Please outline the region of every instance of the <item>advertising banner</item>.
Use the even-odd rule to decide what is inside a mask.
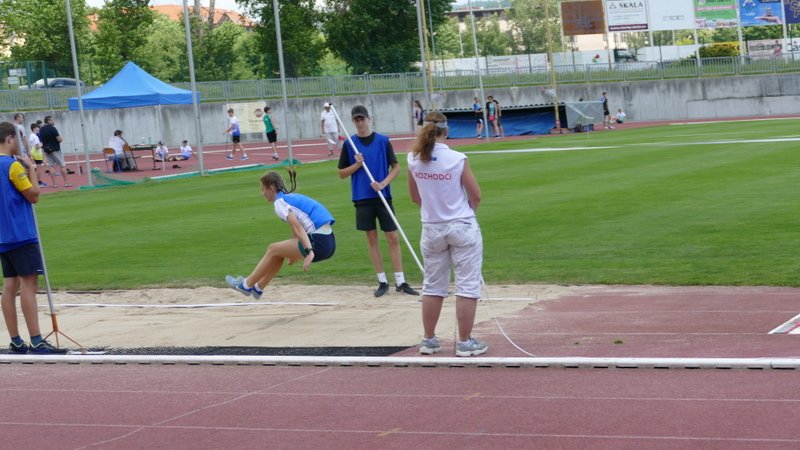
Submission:
[[[793,24],[800,23],[800,0],[783,0],[784,10],[785,15],[784,16],[787,24]]]
[[[563,31],[564,35],[569,36],[592,34],[602,34],[606,32],[605,28],[604,11],[602,0],[586,0],[582,1],[570,1],[560,3]]]
[[[783,0],[738,0],[739,4],[740,18],[742,26],[778,25],[783,23]]]
[[[782,39],[770,39],[768,40],[752,40],[747,42],[748,51],[749,57],[759,58],[774,57],[778,58],[782,56],[783,48]]]
[[[643,0],[633,1],[627,0],[606,0],[606,16],[609,32],[626,31],[640,31],[648,29],[647,12],[646,2]]]
[[[672,0],[668,1],[658,0],[649,0],[647,7],[650,13],[650,29],[654,31],[682,30],[695,28],[695,9],[694,0]]]
[[[727,27],[734,27],[738,26],[736,10],[736,0],[694,0],[695,6],[695,14],[696,28],[701,29],[711,29]]]

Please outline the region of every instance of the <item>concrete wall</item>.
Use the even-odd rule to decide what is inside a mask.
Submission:
[[[633,121],[700,119],[793,114],[800,114],[800,74],[780,75],[679,79],[600,84],[563,85],[559,87],[559,101],[596,100],[603,91],[607,91],[612,112],[621,107]],[[175,147],[185,138],[196,147],[193,107],[189,105],[85,111],[86,132],[90,151],[101,151],[115,129],[122,129],[129,143],[138,143],[143,137],[146,143],[162,140],[170,147]],[[375,129],[385,134],[406,134],[412,131],[412,99],[423,98],[422,94],[399,93],[367,96],[345,96],[333,98],[297,98],[289,100],[289,116],[293,139],[320,138],[319,118],[324,101],[332,101],[345,122],[348,132],[353,133],[355,128],[349,118],[350,109],[357,104],[364,104],[371,112]],[[26,124],[47,114],[53,115],[58,129],[64,137],[63,150],[83,152],[79,115],[78,111],[45,111],[26,114]],[[221,144],[227,142],[223,132],[227,125],[226,105],[219,103],[201,104],[200,113],[204,144]],[[543,87],[514,87],[484,90],[486,95],[492,95],[504,105],[527,105],[551,102]],[[470,108],[478,90],[444,91],[436,97],[437,108]],[[287,127],[284,120],[282,102],[270,102],[273,119],[279,130],[279,140],[285,140]],[[245,134],[245,142],[264,141],[263,133]],[[239,116],[252,113],[241,105],[233,104]],[[0,120],[11,121],[12,114],[0,114]]]

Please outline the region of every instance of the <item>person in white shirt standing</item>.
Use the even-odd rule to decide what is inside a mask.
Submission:
[[[241,144],[241,132],[239,119],[234,114],[234,110],[230,107],[227,112],[229,117],[228,123],[228,127],[224,133],[225,134],[230,134],[233,143],[231,153],[226,156],[226,159],[233,161],[237,147],[242,153],[241,160],[244,161],[248,159],[248,156]]]
[[[16,113],[14,116],[14,125],[17,137],[17,142],[21,142],[20,149],[21,153],[30,156],[30,152],[29,141],[25,138],[26,132],[25,128],[23,124],[24,120],[24,115],[21,113]]]
[[[407,158],[409,174],[408,179],[410,197],[421,209],[422,229],[421,248],[425,265],[422,304],[422,315],[424,335],[419,351],[423,354],[431,354],[441,351],[441,344],[435,333],[444,298],[448,296],[451,268],[455,275],[456,314],[458,323],[458,339],[456,356],[471,356],[485,353],[489,346],[471,337],[482,280],[481,274],[483,255],[482,235],[475,214],[481,199],[481,191],[465,155],[451,149],[444,143],[448,133],[446,116],[438,112],[431,112],[425,117],[423,126]]]
[[[39,127],[36,123],[31,123],[31,132],[29,138],[28,137],[29,151],[31,156],[34,161],[37,172],[40,170],[40,166],[43,166],[44,162],[44,155],[41,146],[41,142],[38,135]],[[47,187],[48,185],[39,178],[39,187]]]
[[[328,156],[334,156],[334,147],[338,153],[339,149],[339,127],[335,115],[331,109],[331,103],[324,103],[324,109],[321,115],[321,123],[320,121],[322,135],[326,137],[328,152]]]

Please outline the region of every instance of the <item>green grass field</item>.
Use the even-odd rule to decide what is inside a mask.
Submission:
[[[489,284],[506,283],[720,285],[800,285],[800,240],[797,236],[800,213],[800,134],[797,120],[771,120],[657,127],[511,141],[465,148],[483,191],[483,202],[478,213],[485,240],[484,277]],[[276,218],[271,207],[260,195],[258,180],[261,172],[251,171],[80,192],[70,192],[44,196],[37,209],[53,289],[122,289],[152,287],[224,286],[224,274],[246,274],[261,256],[268,243],[289,237],[288,227]],[[277,283],[336,284],[375,284],[363,234],[354,230],[354,214],[349,195],[349,180],[339,180],[334,161],[299,166],[299,191],[324,202],[336,218],[337,252],[333,259],[313,266],[308,274],[298,266],[285,267]],[[407,196],[405,169],[393,185],[394,203],[401,224],[415,248],[420,240],[419,212]],[[413,285],[421,285],[421,274],[406,250],[404,258],[407,277]],[[573,148],[569,151],[522,151]]]

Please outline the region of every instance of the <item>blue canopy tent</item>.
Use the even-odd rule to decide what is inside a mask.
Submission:
[[[154,77],[132,62],[128,62],[115,76],[99,88],[87,94],[82,97],[84,109],[104,109],[138,107],[155,105],[192,104],[192,95],[191,91],[176,88]],[[78,110],[78,100],[76,96],[68,100],[70,110]]]

